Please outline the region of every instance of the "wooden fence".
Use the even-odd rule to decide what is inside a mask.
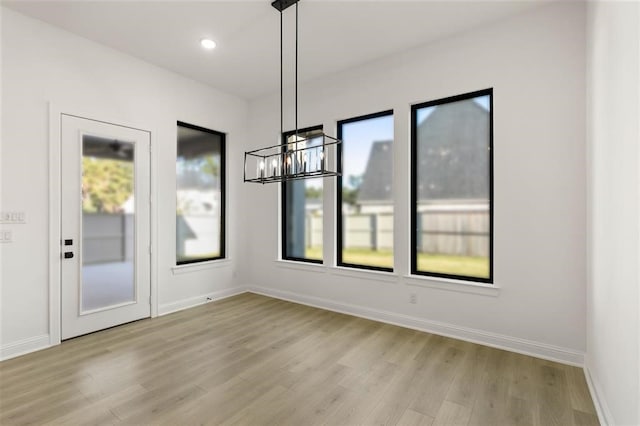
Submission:
[[[134,259],[134,215],[121,213],[83,213],[83,264],[95,264],[115,262],[128,262]],[[178,256],[187,256],[192,253],[215,252],[219,251],[219,220],[210,214],[192,214],[184,216],[177,216],[177,234],[176,251]]]
[[[486,257],[489,253],[489,227],[490,221],[488,205],[477,205],[461,206],[457,205],[441,206],[421,206],[417,215],[417,244],[419,252],[467,256],[477,256]],[[345,215],[343,225],[343,243],[345,248],[369,250],[391,250],[393,246],[393,213],[356,213]],[[305,240],[308,247],[315,247],[321,245],[322,239],[323,216],[308,214],[306,225],[307,234]]]
[[[134,216],[130,214],[88,213],[83,213],[83,240],[82,244],[84,264],[91,264],[132,261],[134,256]]]

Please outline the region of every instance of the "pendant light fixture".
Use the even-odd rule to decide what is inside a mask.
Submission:
[[[244,182],[269,183],[321,177],[340,176],[342,168],[337,154],[341,141],[337,139],[322,133],[307,137],[299,135],[298,122],[298,0],[275,0],[270,4],[280,12],[280,138],[284,136],[283,91],[283,12],[288,8],[295,5],[295,131],[284,141],[279,144],[245,152],[244,157]]]

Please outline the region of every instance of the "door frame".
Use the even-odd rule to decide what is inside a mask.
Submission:
[[[151,251],[150,272],[151,317],[158,317],[158,287],[157,266],[158,262],[157,235],[158,212],[154,206],[158,206],[156,189],[157,175],[157,154],[154,142],[156,133],[148,126],[132,123],[113,116],[110,112],[92,108],[63,105],[48,101],[49,125],[49,168],[48,172],[49,182],[48,221],[49,266],[48,270],[49,310],[49,345],[53,346],[61,344],[61,244],[61,204],[60,199],[61,183],[61,120],[63,114],[147,132],[150,136],[150,211],[149,226]]]

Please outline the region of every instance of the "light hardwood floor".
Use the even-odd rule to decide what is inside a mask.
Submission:
[[[594,425],[598,422],[581,369],[474,344],[252,294],[244,294],[163,317],[140,321],[67,341],[56,347],[0,363],[0,424],[63,424],[73,425],[128,424],[188,425],[195,424],[281,425],[377,425]]]

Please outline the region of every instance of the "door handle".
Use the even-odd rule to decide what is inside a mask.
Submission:
[[[69,259],[74,257],[74,253],[72,252],[64,252],[64,257],[65,259]]]

